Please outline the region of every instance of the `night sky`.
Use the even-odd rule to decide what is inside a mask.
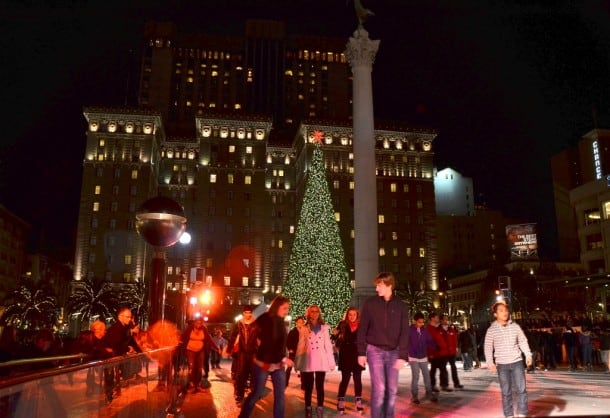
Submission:
[[[371,38],[382,40],[373,69],[375,118],[433,127],[440,133],[434,143],[435,165],[440,169],[450,166],[473,179],[477,202],[502,211],[508,216],[538,224],[542,257],[555,259],[555,231],[549,159],[595,127],[610,128],[610,1],[520,1],[450,0],[446,1],[404,0],[361,0],[376,15],[365,24]],[[143,24],[148,19],[171,20],[202,31],[233,31],[241,35],[246,17],[286,20],[290,32],[349,37],[357,25],[351,0],[215,0],[181,1],[176,0],[38,1],[4,1],[0,6],[0,69],[3,129],[0,135],[0,203],[33,225],[40,248],[62,260],[72,261],[77,220],[85,131],[82,106],[134,104]]]

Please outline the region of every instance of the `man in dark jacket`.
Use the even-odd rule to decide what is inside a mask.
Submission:
[[[305,322],[303,317],[298,317],[295,321],[295,327],[290,330],[287,337],[287,342],[286,344],[290,360],[291,359],[294,363],[296,356],[296,352],[299,339],[299,329],[303,326]],[[286,372],[286,387],[288,387],[290,377],[293,367],[287,367]]]
[[[397,392],[399,372],[403,368],[408,358],[408,335],[409,319],[406,304],[392,294],[395,286],[395,279],[392,273],[382,272],[377,275],[374,280],[377,296],[370,297],[364,303],[361,310],[361,319],[357,339],[358,362],[364,368],[368,361],[371,385],[371,418],[393,418]]]
[[[127,307],[119,308],[117,320],[107,331],[103,338],[105,345],[112,350],[112,356],[121,356],[140,351],[138,346],[133,337],[133,334],[137,333],[139,329],[137,325],[133,322],[131,309]],[[121,392],[120,382],[121,378],[128,378],[128,373],[130,368],[128,363],[123,363],[119,366],[114,368],[114,372],[107,377],[106,386],[106,401],[111,402],[114,397],[120,396]]]
[[[256,339],[254,335],[255,328],[253,324],[255,319],[253,313],[251,305],[244,305],[242,312],[242,319],[236,325],[231,334],[227,347],[228,352],[232,354],[233,360],[232,368],[234,379],[234,396],[237,403],[241,404],[243,401],[248,381],[252,382],[252,363],[254,355],[257,349]]]

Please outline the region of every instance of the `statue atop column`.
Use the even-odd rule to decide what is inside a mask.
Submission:
[[[357,18],[358,18],[359,23],[359,27],[363,27],[364,22],[370,17],[375,15],[372,11],[368,9],[363,6],[360,0],[354,0],[354,6]]]

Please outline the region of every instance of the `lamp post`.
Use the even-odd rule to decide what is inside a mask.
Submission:
[[[172,246],[178,241],[185,230],[187,221],[182,208],[178,203],[167,197],[159,196],[148,200],[143,203],[136,214],[136,230],[144,239],[148,243],[154,247],[154,254],[151,264],[151,276],[149,284],[149,325],[164,317],[163,307],[165,300],[165,254],[163,249]]]

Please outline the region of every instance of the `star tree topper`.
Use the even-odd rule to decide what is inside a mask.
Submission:
[[[313,143],[316,144],[322,144],[322,139],[324,134],[322,131],[316,130],[313,133],[313,138],[314,136]]]

